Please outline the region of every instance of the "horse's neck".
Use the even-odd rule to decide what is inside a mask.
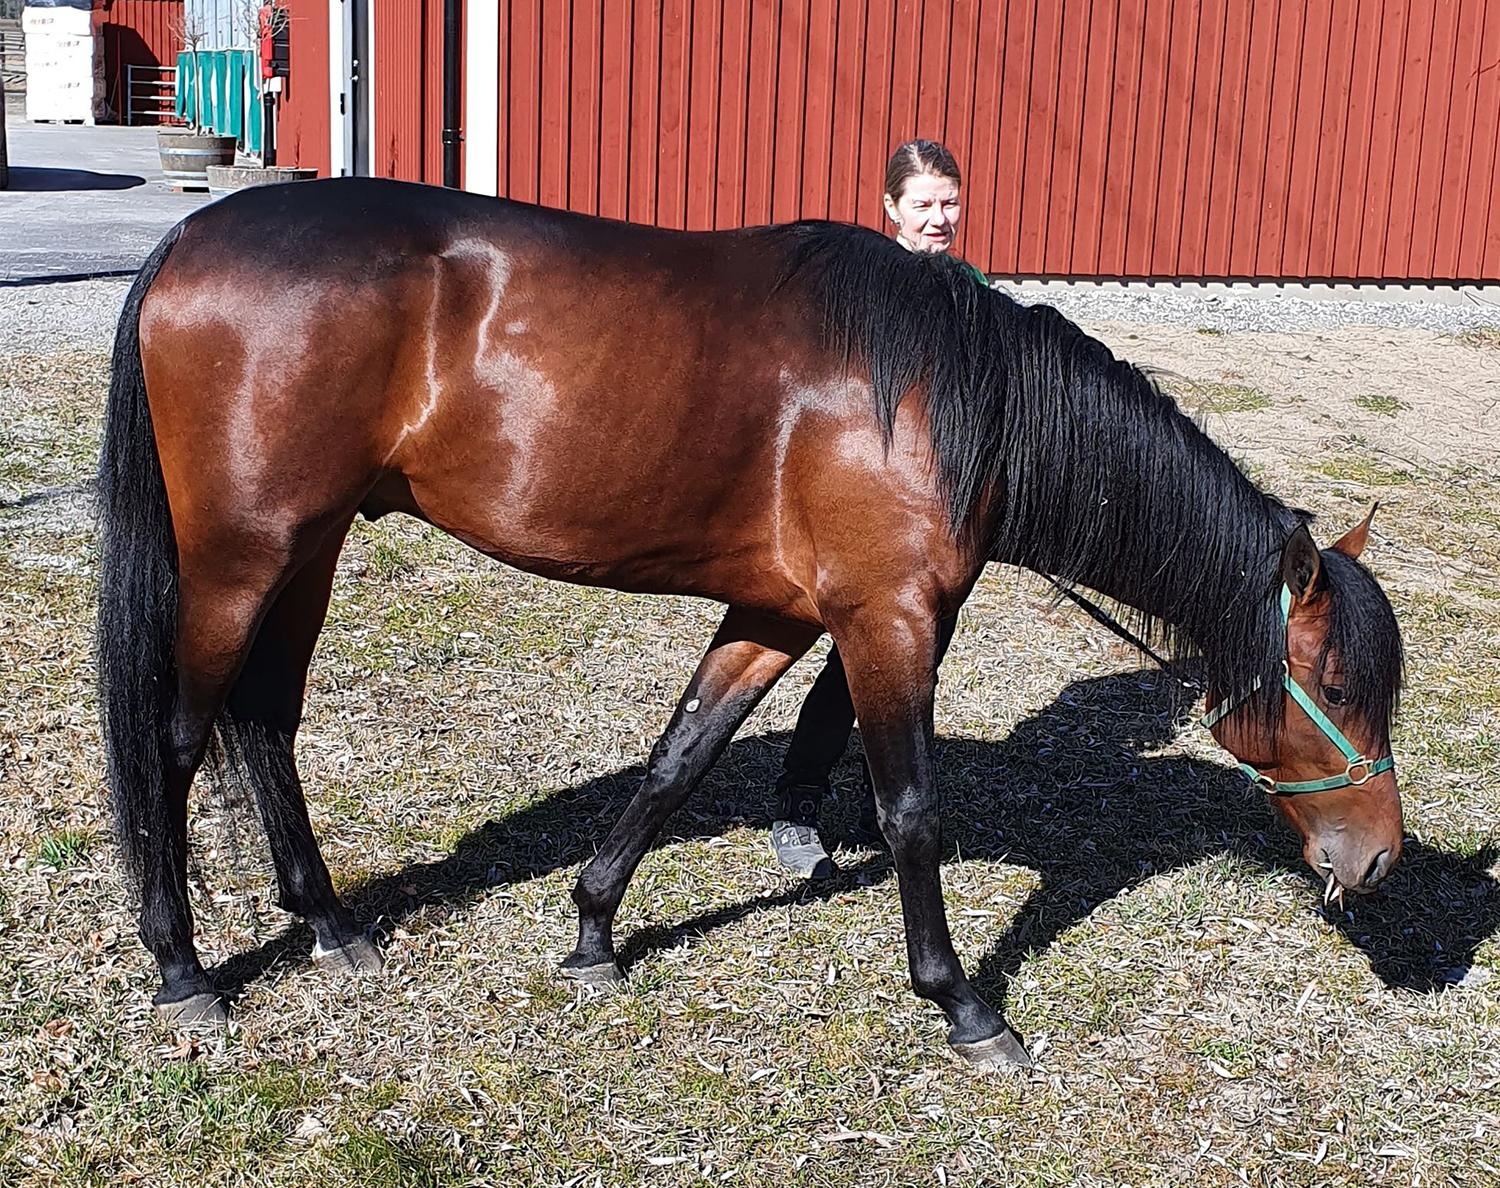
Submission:
[[[1224,628],[1226,615],[1264,619],[1281,547],[1297,521],[1283,505],[1259,492],[1218,447],[1170,406],[1129,386],[1134,373],[1115,372],[1118,391],[1107,393],[1099,425],[1083,423],[1076,432],[1057,435],[1064,443],[1031,472],[1044,490],[1011,490],[1011,506],[1001,516],[995,557],[1081,584],[1167,625],[1210,654],[1250,646],[1254,632]],[[1095,396],[1087,406],[1098,412],[1101,401]],[[1085,415],[1087,410],[1074,407],[1067,415]]]
[[[1215,509],[1201,502],[1201,490],[1186,482],[1168,495],[1187,515],[1154,533],[1120,533],[1115,545],[1102,548],[1067,576],[1206,642],[1202,634],[1225,615],[1245,612],[1252,601],[1262,599],[1273,583],[1278,537],[1283,536],[1270,503],[1251,488],[1235,512],[1235,528],[1230,531]],[[1151,500],[1159,507],[1161,494]]]

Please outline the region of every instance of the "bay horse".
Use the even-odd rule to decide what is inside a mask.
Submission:
[[[255,789],[283,905],[312,926],[319,962],[378,968],[380,955],[335,893],[310,825],[293,755],[311,656],[327,610],[337,557],[354,517],[406,512],[529,574],[627,591],[699,596],[726,604],[724,617],[652,752],[642,785],[577,881],[578,940],[563,969],[584,982],[617,979],[613,917],[641,857],[772,684],[826,631],[841,649],[899,885],[913,989],[946,1012],[953,1048],[981,1069],[1027,1063],[1025,1048],[969,984],[950,940],[940,885],[939,799],[933,764],[933,699],[942,633],[991,559],[1094,590],[1137,612],[1170,645],[1198,653],[1222,711],[1211,729],[1280,807],[1329,889],[1373,890],[1400,855],[1403,823],[1389,740],[1401,670],[1400,632],[1386,596],[1358,559],[1369,521],[1320,552],[1301,514],[1261,491],[1145,376],[1047,306],[1026,307],[982,286],[956,260],[910,253],[871,230],[818,222],[712,233],[676,233],[383,179],[338,179],[244,191],[191,214],[154,249],[130,289],[117,329],[98,487],[102,540],[97,646],[110,801],[125,864],[139,895],[140,937],[159,965],[158,1012],[174,1021],[223,1020],[226,1009],[198,960],[185,883],[188,786],[208,754]]]

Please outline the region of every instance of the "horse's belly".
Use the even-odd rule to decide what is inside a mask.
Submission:
[[[379,484],[361,508],[369,518],[401,510],[431,523],[479,551],[516,568],[541,577],[632,592],[700,596],[811,620],[817,617],[808,593],[789,573],[771,525],[720,505],[670,500],[667,486],[649,493],[635,488],[574,491],[517,489],[504,475],[468,476],[462,482],[394,479]]]

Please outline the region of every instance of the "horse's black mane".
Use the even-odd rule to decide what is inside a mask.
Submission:
[[[988,556],[1094,589],[1134,610],[1147,637],[1204,657],[1215,685],[1229,694],[1263,682],[1257,702],[1268,725],[1279,723],[1285,638],[1277,606],[1280,554],[1293,531],[1310,517],[1265,494],[1148,377],[1048,306],[1025,306],[979,285],[968,267],[946,256],[908,252],[874,231],[813,221],[763,231],[784,254],[781,288],[804,292],[820,311],[827,344],[868,376],[882,429],[889,440],[900,401],[915,391],[924,394],[939,483],[955,533],[987,532]],[[1386,738],[1400,682],[1401,652],[1396,622],[1384,594],[1363,566],[1329,550],[1322,555],[1332,606],[1329,643],[1343,658],[1347,701]],[[999,516],[980,528],[975,511],[990,491],[998,498]]]

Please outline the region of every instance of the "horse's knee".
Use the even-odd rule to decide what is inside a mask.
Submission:
[[[918,863],[936,861],[940,844],[940,823],[937,808],[930,798],[911,791],[902,793],[889,804],[881,807],[880,820],[882,832],[898,862],[906,861]]]
[[[671,789],[684,779],[690,777],[690,766],[685,756],[680,740],[672,738],[670,730],[657,739],[648,757],[645,774],[640,791],[647,796]]]

